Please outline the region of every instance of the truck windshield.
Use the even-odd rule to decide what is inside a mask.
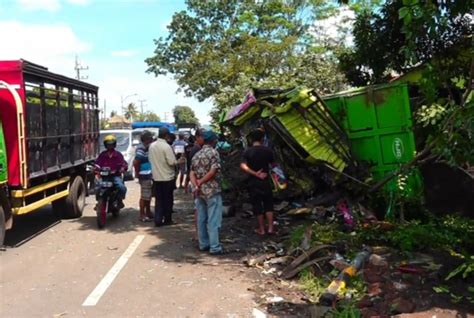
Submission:
[[[101,149],[105,151],[105,148],[103,144],[103,141],[106,136],[111,134],[115,136],[117,140],[117,145],[116,150],[120,152],[124,153],[128,150],[130,143],[130,134],[128,133],[122,132],[124,133],[117,132],[113,132],[115,133],[101,133],[100,136],[100,141]]]

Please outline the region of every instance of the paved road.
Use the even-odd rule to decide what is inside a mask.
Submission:
[[[0,317],[75,317],[79,316],[98,317],[246,317],[251,316],[254,296],[248,289],[253,283],[233,260],[214,257],[198,252],[192,239],[193,233],[190,197],[183,195],[177,195],[175,219],[179,224],[157,229],[150,223],[138,222],[137,202],[138,186],[133,180],[127,183],[129,191],[126,206],[118,219],[109,218],[106,229],[98,230],[96,226],[93,195],[88,198],[84,216],[77,220],[56,220],[48,208],[18,219],[13,230],[7,236],[7,244],[13,245],[24,242],[19,246],[0,252]],[[32,238],[33,233],[41,233]],[[84,306],[85,301],[92,306]]]

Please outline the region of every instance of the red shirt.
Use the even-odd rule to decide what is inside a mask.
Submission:
[[[96,158],[95,164],[97,168],[107,167],[111,169],[113,171],[118,172],[121,170],[128,170],[128,165],[123,156],[121,153],[115,150],[111,153],[107,150],[106,150],[101,153],[97,159]]]

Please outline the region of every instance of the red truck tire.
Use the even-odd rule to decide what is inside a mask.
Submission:
[[[53,203],[53,207],[54,213],[62,218],[68,219],[77,218],[81,218],[85,204],[85,200],[87,191],[83,178],[80,176],[76,176],[70,184],[69,193],[67,197],[58,200]]]

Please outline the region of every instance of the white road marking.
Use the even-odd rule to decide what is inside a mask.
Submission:
[[[87,298],[81,306],[95,306],[111,284],[126,264],[133,254],[139,245],[143,240],[145,236],[143,235],[138,235],[112,267],[105,276]]]

